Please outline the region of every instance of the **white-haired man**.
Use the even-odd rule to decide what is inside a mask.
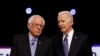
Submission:
[[[61,11],[60,13],[59,11],[57,18],[58,26],[61,32],[61,33],[53,37],[54,46],[54,50],[55,56],[92,56],[91,46],[90,39],[88,39],[88,35],[85,34],[80,32],[76,32],[73,28],[72,25],[73,27],[74,22],[73,21],[73,17],[70,13],[69,11]]]
[[[29,32],[25,34],[19,34],[14,36],[13,42],[11,50],[10,56],[53,56],[52,53],[52,40],[49,38],[44,36],[40,36],[45,25],[45,21],[43,17],[39,15],[32,15],[28,20],[27,26],[29,30]]]

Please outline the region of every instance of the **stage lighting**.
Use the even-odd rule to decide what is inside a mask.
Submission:
[[[76,10],[75,9],[71,9],[70,12],[73,16],[74,15],[76,14]]]
[[[28,7],[25,9],[26,14],[31,14],[32,12],[32,8]]]

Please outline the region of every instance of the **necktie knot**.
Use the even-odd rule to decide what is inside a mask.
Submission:
[[[32,39],[31,42],[32,40],[32,45],[34,45],[37,40],[38,39]]]
[[[64,40],[65,41],[67,41],[67,37],[68,35],[66,33]]]

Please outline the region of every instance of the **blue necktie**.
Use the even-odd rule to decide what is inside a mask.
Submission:
[[[32,39],[32,41],[31,45],[34,45],[36,40],[37,39]]]
[[[65,56],[68,56],[68,43],[67,36],[69,35],[65,35],[65,37],[63,41],[63,48]]]
[[[35,54],[37,44],[35,43],[37,43],[37,39],[33,38],[35,39],[30,40],[32,41],[31,44],[31,56],[34,56]]]

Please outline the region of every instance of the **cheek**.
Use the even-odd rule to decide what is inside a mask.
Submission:
[[[71,25],[71,23],[68,23],[64,24],[64,26],[65,28],[69,28]]]
[[[33,27],[34,28],[30,28],[30,31],[35,32],[36,29]]]
[[[67,24],[65,25],[68,26],[72,25],[72,22],[70,21],[67,22],[63,24]]]

